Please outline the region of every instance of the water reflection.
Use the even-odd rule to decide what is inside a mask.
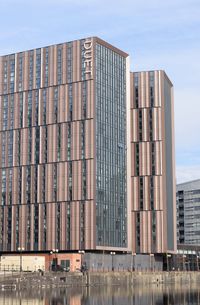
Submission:
[[[175,287],[171,286],[161,286],[141,287],[134,287],[130,288],[126,287],[118,287],[114,286],[110,287],[101,287],[66,289],[40,290],[34,290],[23,292],[0,292],[0,305],[200,305],[200,287],[188,286],[188,289],[184,286]]]

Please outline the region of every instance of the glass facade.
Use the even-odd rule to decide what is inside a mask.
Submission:
[[[126,59],[113,51],[97,43],[96,48],[96,203],[97,239],[97,245],[102,246],[127,247],[127,207],[126,174]]]

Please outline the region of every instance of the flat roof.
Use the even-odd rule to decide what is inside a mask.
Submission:
[[[128,57],[130,55],[116,47],[100,38],[95,36],[91,36],[93,37],[88,37],[77,39],[71,41],[67,41],[59,43],[53,44],[48,45],[34,48],[26,50],[19,51],[12,53],[5,54],[0,56],[1,57],[10,56],[16,54],[18,54],[35,50],[37,49],[46,48],[54,46],[58,46],[64,44],[72,42],[84,40],[89,38],[93,39],[98,43],[104,45],[106,47],[111,49],[117,53],[124,57]]]

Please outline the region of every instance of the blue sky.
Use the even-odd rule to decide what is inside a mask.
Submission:
[[[0,0],[0,7],[1,14],[0,23],[0,55],[80,38],[90,36],[99,36],[131,54],[131,65],[133,71],[157,69],[164,69],[174,84],[175,104],[176,167],[177,182],[200,178],[200,55],[200,0],[171,0],[165,1],[159,0],[114,0],[33,0]]]

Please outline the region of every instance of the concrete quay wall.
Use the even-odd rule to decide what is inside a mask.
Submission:
[[[163,284],[177,284],[177,285],[186,283],[193,284],[200,283],[200,272],[151,272],[147,273],[137,272],[118,272],[120,273],[114,272],[115,273],[108,272],[110,273],[101,273],[103,274],[95,273],[90,273],[87,279],[85,274],[85,280],[86,284],[93,285],[140,285]]]
[[[194,284],[200,284],[200,272],[154,272],[148,273],[132,272],[108,272],[104,273],[94,272],[89,272],[84,274],[80,273],[46,273],[43,275],[38,275],[38,273],[30,274],[25,273],[21,274],[0,275],[0,290],[9,289],[20,289],[62,287],[69,287],[92,286],[101,286],[124,285],[129,286],[146,285],[150,285],[154,284],[159,285],[166,285],[171,284],[175,285]]]

